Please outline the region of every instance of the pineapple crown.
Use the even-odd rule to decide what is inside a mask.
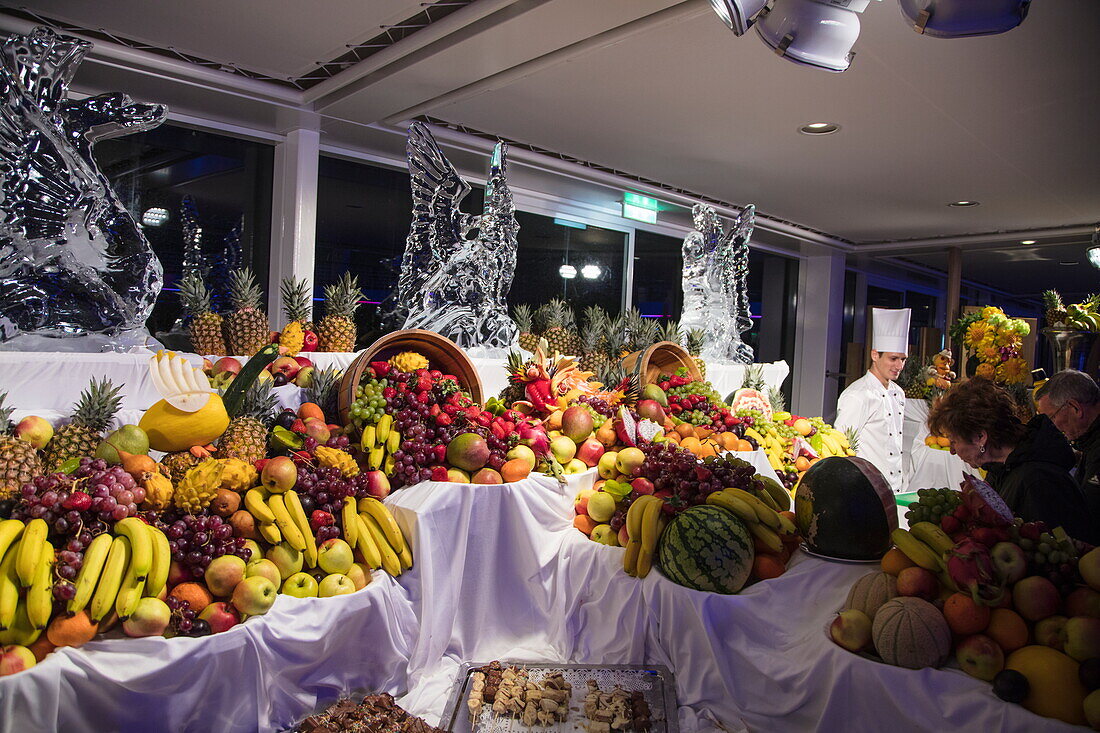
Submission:
[[[586,329],[599,329],[603,327],[609,319],[608,315],[604,309],[597,305],[593,305],[585,308],[583,312],[583,319]]]
[[[513,350],[508,353],[507,358],[506,369],[511,377],[521,377],[524,373],[526,369],[526,364],[520,352]]]
[[[848,440],[851,450],[857,452],[859,451],[859,433],[858,428],[852,426],[845,428],[843,432]]]
[[[8,434],[12,428],[10,417],[14,410],[14,406],[5,406],[4,403],[7,397],[7,392],[0,393],[0,434]]]
[[[114,386],[112,382],[104,376],[101,380],[92,379],[86,389],[82,391],[71,417],[71,424],[86,427],[94,431],[101,432],[105,430],[117,412],[122,402],[122,397],[119,393],[121,386]]]
[[[616,319],[615,323],[609,325],[606,334],[606,354],[613,360],[618,360],[626,346],[626,335],[623,328],[621,319]]]
[[[262,309],[263,292],[257,283],[254,274],[250,268],[245,267],[234,271],[230,274],[229,295],[230,301],[234,310],[239,310],[247,308]]]
[[[664,341],[669,341],[673,343],[680,344],[682,339],[682,331],[677,321],[671,319],[661,325],[659,333],[659,340]]]
[[[313,378],[310,386],[307,390],[307,396],[308,400],[319,406],[326,415],[335,414],[339,388],[342,376],[341,370],[333,367],[325,367],[314,372]]]
[[[197,273],[192,272],[185,275],[179,282],[179,293],[182,305],[188,315],[195,317],[211,311],[211,296],[202,279]]]
[[[759,391],[764,389],[763,369],[762,365],[755,364],[747,366],[743,378],[742,387]]]
[[[772,412],[780,412],[785,410],[786,405],[786,401],[785,397],[780,389],[776,387],[769,387],[767,391],[767,395]]]
[[[581,349],[582,352],[588,354],[598,351],[599,344],[603,333],[603,328],[599,325],[586,327],[582,332],[580,337]]]
[[[686,335],[686,347],[690,355],[696,356],[700,354],[705,343],[706,339],[706,331],[703,329],[690,329]]]
[[[349,318],[353,319],[363,293],[359,289],[357,276],[344,272],[336,284],[325,286],[324,291],[326,302],[326,315]]]
[[[312,295],[306,278],[298,279],[292,277],[281,280],[280,291],[285,316],[289,322],[298,321],[304,323],[309,321],[312,316]]]
[[[518,328],[521,333],[528,333],[532,331],[533,321],[533,313],[531,307],[526,304],[520,304],[514,307],[513,318]]]
[[[563,299],[555,298],[539,309],[536,317],[541,314],[542,326],[541,330],[545,331],[551,328],[572,328],[575,324],[575,315],[573,310]]]
[[[267,425],[274,419],[274,414],[278,406],[278,397],[272,393],[272,382],[257,380],[246,391],[241,409],[237,416],[239,418],[253,418]]]
[[[1048,309],[1054,309],[1059,310],[1064,308],[1062,297],[1058,291],[1050,289],[1043,292],[1042,295],[1044,306]]]

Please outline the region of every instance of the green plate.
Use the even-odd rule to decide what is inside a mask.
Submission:
[[[901,506],[906,507],[918,501],[918,496],[917,492],[909,492],[911,493],[896,494],[895,499],[896,503]]]

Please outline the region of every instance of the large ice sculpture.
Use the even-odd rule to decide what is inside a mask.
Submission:
[[[740,363],[752,363],[754,356],[752,349],[742,339],[742,334],[752,328],[747,282],[749,241],[754,227],[755,206],[751,205],[744,208],[728,234],[724,232],[721,221],[713,208],[702,204],[693,206],[694,229],[683,241],[683,308],[680,324],[684,330],[700,329],[706,332],[706,343],[702,355],[708,361]]]
[[[404,328],[418,328],[436,331],[464,348],[482,347],[490,351],[511,348],[517,341],[517,328],[508,313],[506,299],[515,272],[519,226],[514,214],[514,203],[506,181],[506,144],[498,143],[493,151],[482,216],[461,213],[459,205],[470,189],[444,155],[428,129],[418,122],[410,126],[407,149],[413,200],[413,221],[407,241],[399,280],[397,308],[405,314]]]
[[[124,94],[105,94],[73,102],[65,97],[68,86],[91,44],[41,27],[26,36],[10,35],[0,48],[0,192],[0,349],[93,350],[120,349],[147,341],[145,323],[161,290],[162,267],[138,225],[119,200],[92,157],[92,146],[99,140],[151,129],[165,120],[164,105],[135,104]]]

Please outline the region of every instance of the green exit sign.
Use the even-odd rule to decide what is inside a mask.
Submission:
[[[655,199],[631,192],[624,192],[622,207],[622,217],[647,223],[656,223],[659,209],[659,202]]]

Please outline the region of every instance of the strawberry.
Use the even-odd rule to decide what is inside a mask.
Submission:
[[[441,463],[445,462],[447,450],[447,445],[440,444],[435,446],[430,450],[433,450],[435,455],[436,460]]]
[[[435,416],[435,421],[437,425],[442,426],[447,426],[452,424],[453,420],[451,416],[445,413],[442,413]]]
[[[333,526],[335,523],[335,518],[331,513],[320,510],[314,510],[311,515],[309,523],[312,530],[316,532],[319,528],[327,526]]]
[[[303,419],[296,419],[291,425],[289,429],[292,432],[302,434],[306,434],[306,430]]]
[[[416,392],[427,393],[432,389],[433,385],[431,378],[427,376],[421,376],[416,383]]]
[[[435,466],[430,470],[432,471],[431,480],[439,482],[449,482],[448,469],[444,466]]]
[[[392,369],[392,365],[385,361],[370,362],[370,366],[375,372],[379,378],[385,377]]]

